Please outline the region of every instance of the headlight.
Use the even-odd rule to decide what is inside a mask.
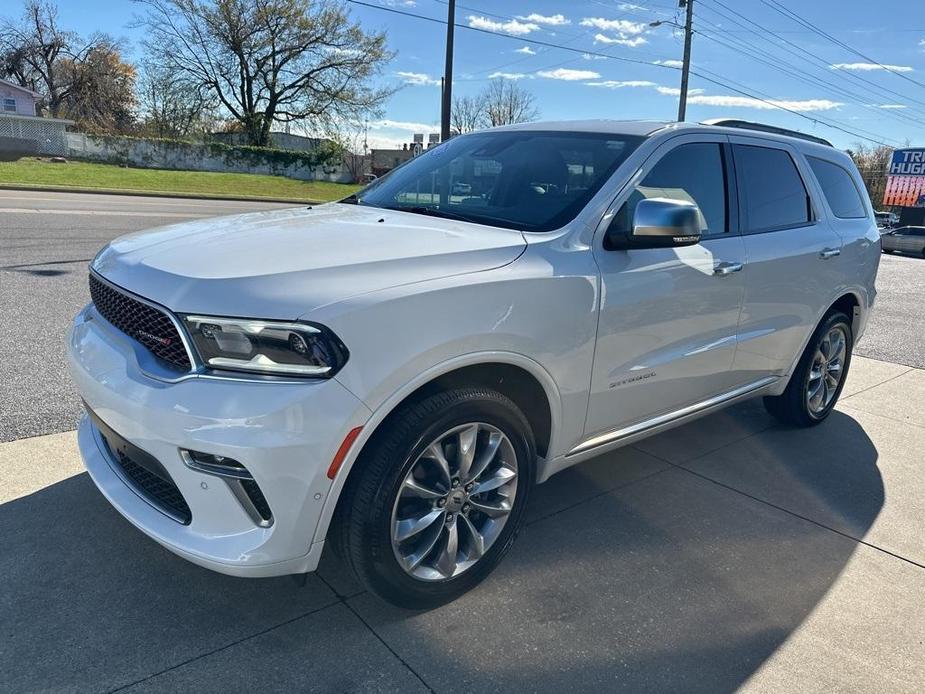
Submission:
[[[195,346],[204,364],[214,369],[242,371],[264,374],[325,378],[333,376],[345,362],[348,356],[346,348],[335,335],[325,328],[307,323],[268,321],[187,315],[183,318]]]

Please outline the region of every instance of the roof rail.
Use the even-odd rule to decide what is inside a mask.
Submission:
[[[713,119],[701,122],[701,124],[758,131],[793,137],[832,147],[832,143],[822,138],[797,131],[766,124],[734,119]]]

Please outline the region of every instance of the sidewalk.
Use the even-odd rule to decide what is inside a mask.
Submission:
[[[482,586],[451,605],[422,614],[398,610],[361,591],[331,555],[302,588],[287,578],[254,581],[220,576],[179,560],[143,536],[108,506],[78,465],[73,432],[0,444],[0,574],[5,578],[0,610],[0,690],[163,691],[393,691],[397,692],[604,691],[920,691],[925,674],[925,371],[855,356],[842,401],[827,422],[809,431],[777,427],[756,400],[570,469],[534,490],[527,525],[506,561]]]

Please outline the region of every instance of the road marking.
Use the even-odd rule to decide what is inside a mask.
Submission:
[[[299,206],[309,204],[297,202],[287,203],[257,200],[252,201],[206,200],[186,200],[182,198],[148,198],[140,200],[132,196],[108,196],[103,204],[190,207],[214,207],[235,206],[246,208],[252,205],[286,205]],[[85,195],[74,193],[64,193],[65,197],[58,198],[17,195],[13,196],[3,195],[0,189],[0,200],[13,200],[52,202],[62,203],[73,202],[84,199]],[[94,195],[106,196],[102,193]]]
[[[195,218],[206,218],[216,216],[207,214],[192,214],[172,212],[165,212],[161,213],[155,212],[113,211],[78,210],[54,209],[45,210],[32,208],[0,208],[0,213],[29,214],[85,215],[86,216],[130,216],[190,219]]]

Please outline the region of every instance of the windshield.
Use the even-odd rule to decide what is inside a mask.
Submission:
[[[348,201],[389,209],[396,209],[527,231],[547,231],[558,228],[572,220],[643,138],[610,134],[533,131],[495,131],[457,137],[427,151],[361,191]]]

